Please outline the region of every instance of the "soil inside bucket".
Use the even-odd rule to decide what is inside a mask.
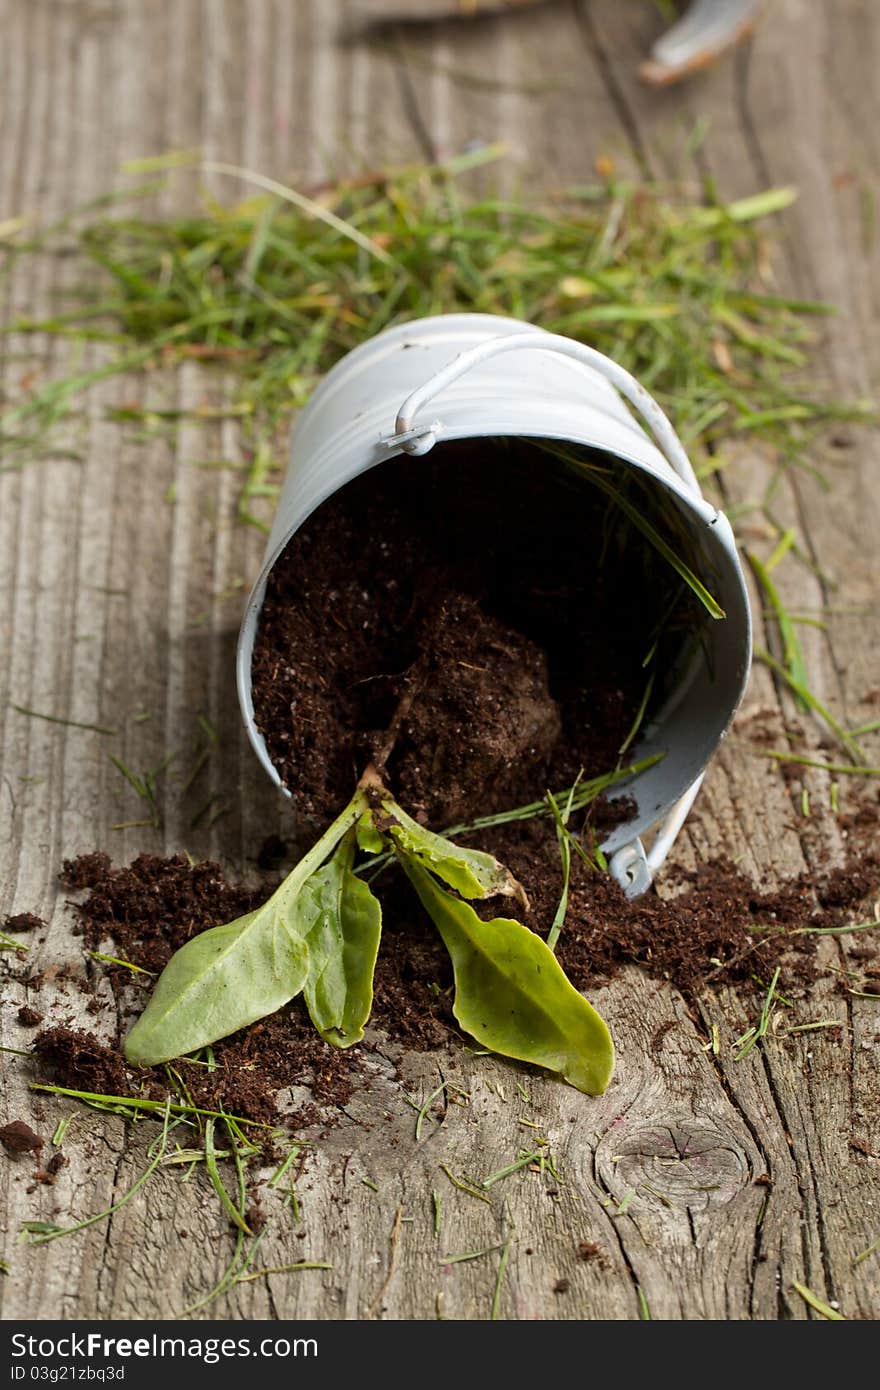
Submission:
[[[323,825],[344,806],[367,762],[378,761],[391,788],[410,813],[438,827],[527,803],[575,781],[614,770],[655,671],[651,700],[657,703],[683,642],[700,628],[706,615],[690,591],[612,500],[533,442],[521,440],[471,440],[438,445],[426,458],[397,458],[361,476],[326,501],[296,533],[269,578],[253,658],[253,694],[256,719],[274,763],[306,818]],[[612,477],[669,538],[672,512],[620,464]]]

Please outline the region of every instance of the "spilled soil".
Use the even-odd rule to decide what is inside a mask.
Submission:
[[[731,864],[702,865],[669,901],[650,893],[630,903],[612,881],[574,860],[568,914],[557,954],[576,987],[592,989],[631,963],[678,988],[692,1005],[709,985],[733,982],[751,1002],[778,963],[784,965],[787,997],[803,994],[815,976],[817,936],[802,929],[844,925],[880,892],[880,859],[867,848],[876,837],[880,817],[876,803],[862,810],[861,837],[846,868],[794,878],[777,892],[763,894]],[[370,1053],[378,1049],[392,1058],[403,1047],[424,1051],[465,1042],[452,1016],[452,976],[448,956],[401,875],[393,868],[373,884],[383,902],[385,925],[376,973],[373,1021],[364,1043],[342,1053],[316,1035],[300,998],[270,1017],[215,1045],[216,1069],[181,1061],[174,1066],[196,1104],[272,1125],[281,1118],[294,1132],[338,1115],[356,1089],[370,1084]],[[88,993],[109,1044],[65,1021],[66,1003],[52,1005],[34,1043],[42,1074],[77,1090],[164,1098],[170,1087],[165,1068],[132,1069],[124,1061],[120,1045],[154,977],[178,947],[198,931],[252,909],[277,883],[273,877],[255,891],[228,880],[216,863],[141,855],[127,867],[114,867],[104,855],[89,855],[65,865],[65,883],[81,897],[74,910],[85,947],[113,953],[153,975],[141,978],[125,967],[96,963],[88,980],[75,985]],[[533,821],[482,833],[478,842],[503,858],[522,881],[533,902],[528,915],[508,903],[531,926],[544,928],[555,910],[561,885],[559,859],[544,823]],[[869,989],[877,988],[880,959],[868,935],[850,948],[850,957]]]

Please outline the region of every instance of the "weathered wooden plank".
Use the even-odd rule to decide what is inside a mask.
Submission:
[[[861,244],[860,221],[844,184],[858,123],[851,108],[840,113],[840,91],[868,90],[870,53],[876,38],[864,12],[844,4],[834,13],[794,3],[782,5],[755,45],[726,66],[700,94],[690,88],[689,108],[708,122],[699,162],[729,197],[762,183],[794,182],[801,194],[790,217],[784,289],[837,304],[842,311],[822,334],[828,389],[856,397],[870,391],[871,327],[853,313],[864,271],[853,254]],[[874,1270],[853,1271],[852,1256],[869,1223],[877,1202],[876,1175],[849,1143],[861,1135],[868,1115],[875,1117],[875,1087],[862,1090],[865,1054],[874,1050],[876,1024],[857,1000],[848,1005],[826,988],[816,992],[816,1017],[840,1019],[846,1026],[842,1045],[817,1032],[796,1056],[767,1048],[765,1064],[770,1091],[769,1125],[790,1135],[798,1194],[802,1205],[802,1243],[806,1282],[866,1315],[876,1309],[878,1286]],[[864,698],[875,678],[877,566],[868,538],[878,524],[876,493],[866,484],[878,443],[864,433],[841,467],[826,441],[817,461],[832,483],[831,503],[810,475],[791,469],[773,504],[782,525],[797,526],[818,573],[788,568],[778,572],[779,591],[792,610],[868,604],[858,615],[832,614],[825,633],[801,629],[812,687],[837,715],[852,722],[870,717]],[[840,861],[845,844],[828,805],[828,777],[806,771],[801,782],[813,796],[811,818],[792,813],[806,862]],[[738,501],[761,498],[771,474],[757,459],[748,493],[741,461],[725,475],[726,492]],[[728,1082],[754,1124],[756,1100],[742,1086],[743,1069],[726,1066]],[[826,54],[835,49],[831,34],[847,42],[846,77],[827,75]],[[789,730],[803,730],[787,692],[778,692]],[[780,1266],[780,1299],[789,1314],[804,1314],[785,1297],[784,1252]],[[863,195],[873,196],[877,166],[863,173]],[[846,963],[845,945],[826,952],[831,965]],[[765,1228],[779,1194],[775,1188],[765,1216]],[[736,777],[741,788],[749,783],[745,767]]]

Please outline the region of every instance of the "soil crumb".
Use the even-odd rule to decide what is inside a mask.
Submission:
[[[42,1149],[44,1141],[40,1138],[28,1124],[21,1120],[15,1120],[0,1128],[0,1142],[9,1154],[35,1153]]]
[[[23,913],[7,916],[2,924],[2,931],[6,933],[12,933],[35,932],[45,930],[46,924],[43,919],[33,913]]]
[[[597,1242],[584,1240],[578,1244],[576,1250],[577,1259],[582,1262],[588,1262],[595,1261],[599,1268],[606,1269],[608,1265],[607,1255],[603,1248]]]
[[[34,1180],[37,1185],[54,1186],[61,1171],[70,1163],[59,1149],[48,1162],[44,1169],[38,1169],[34,1174]]]

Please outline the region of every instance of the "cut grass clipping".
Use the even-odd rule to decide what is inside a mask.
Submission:
[[[670,410],[700,474],[718,470],[717,442],[736,434],[757,435],[797,462],[811,425],[867,413],[867,406],[816,400],[805,375],[812,320],[828,312],[825,305],[774,293],[761,221],[792,203],[793,189],[775,189],[722,206],[709,184],[697,190],[613,180],[569,190],[538,205],[466,196],[460,176],[500,155],[491,148],[441,165],[370,174],[304,193],[234,166],[209,166],[212,173],[256,194],[228,208],[210,200],[201,214],[159,222],[106,216],[107,205],[154,191],[157,185],[104,199],[36,238],[20,230],[0,247],[7,270],[25,256],[52,250],[81,257],[83,285],[48,319],[11,318],[6,333],[36,333],[108,345],[98,366],[77,361],[74,373],[37,383],[0,416],[7,468],[52,448],[52,427],[70,415],[92,383],[189,359],[218,364],[236,377],[231,401],[193,413],[241,419],[250,459],[240,502],[240,519],[265,527],[260,500],[276,495],[274,468],[284,456],[281,431],[326,371],[350,349],[394,322],[442,312],[469,311],[513,315],[593,345],[626,367]],[[115,417],[151,428],[172,428],[183,412],[125,403]],[[128,169],[130,173],[155,173],[162,160]],[[179,155],[166,160],[181,178]]]
[[[360,1041],[371,1010],[373,973],[381,935],[381,908],[369,885],[353,871],[357,849],[375,855],[390,851],[398,858],[451,955],[455,980],[454,1014],[463,1028],[485,1047],[503,1055],[542,1066],[589,1094],[603,1093],[613,1073],[614,1050],[606,1024],[568,980],[547,943],[514,919],[480,920],[468,900],[524,896],[521,886],[491,854],[459,846],[415,822],[397,805],[372,768],[368,770],[347,807],[262,907],[231,923],[211,928],[187,942],[170,960],[125,1044],[126,1059],[134,1065],[153,1065],[195,1051],[271,1013],[302,992],[314,1026],[326,1041],[343,1049]]]

